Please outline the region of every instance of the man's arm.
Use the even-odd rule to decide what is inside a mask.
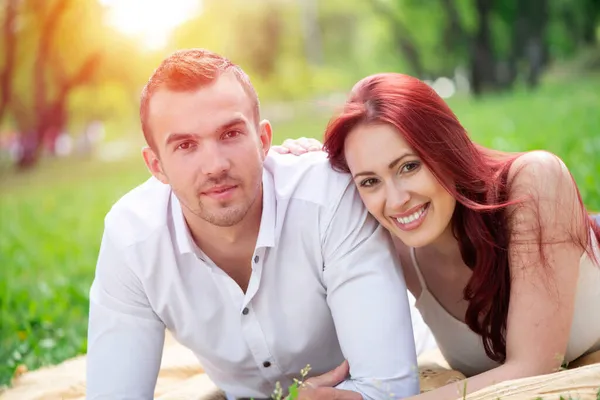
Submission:
[[[358,391],[365,399],[383,399],[408,397],[419,393],[418,370],[407,290],[397,256],[389,234],[366,210],[354,186],[351,182],[333,212],[325,233],[323,247],[325,263],[323,275],[327,290],[327,300],[330,306],[343,352],[349,363],[351,377],[340,384],[336,388]]]
[[[154,391],[160,366],[164,342],[165,326],[152,310],[145,295],[140,281],[128,263],[123,246],[116,245],[117,241],[105,230],[102,240],[95,276],[90,293],[90,309],[88,333],[87,372],[87,399],[133,400],[150,399],[154,398]]]

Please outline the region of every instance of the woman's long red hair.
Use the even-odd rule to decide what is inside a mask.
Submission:
[[[505,336],[511,284],[508,249],[510,236],[509,222],[506,207],[515,203],[509,200],[510,183],[506,180],[513,161],[521,154],[493,151],[480,146],[471,141],[466,131],[443,99],[429,86],[416,78],[396,73],[385,73],[370,76],[356,83],[341,113],[330,121],[325,134],[324,147],[334,168],[339,171],[350,172],[343,153],[345,140],[352,129],[359,124],[389,124],[395,127],[441,183],[458,200],[451,222],[454,234],[458,241],[463,261],[474,271],[464,291],[464,297],[469,303],[465,319],[469,327],[481,336],[487,356],[496,361],[503,362],[506,356]],[[594,234],[600,239],[600,226],[593,224],[590,217],[588,224],[593,227]],[[585,212],[580,196],[579,203]]]

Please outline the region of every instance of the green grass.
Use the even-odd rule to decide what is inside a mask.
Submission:
[[[600,75],[590,77],[552,82],[538,92],[530,93],[524,90],[509,95],[492,97],[476,103],[474,100],[455,100],[449,102],[463,124],[469,132],[473,140],[486,146],[502,150],[517,151],[542,149],[550,151],[560,156],[569,168],[579,186],[585,205],[592,210],[600,211],[600,111]]]
[[[104,216],[113,202],[128,190],[149,176],[138,156],[129,160],[105,164],[95,161],[46,161],[33,172],[0,176],[0,384],[8,384],[16,367],[23,363],[30,369],[56,363],[85,352],[89,285],[93,277]],[[600,76],[553,82],[534,93],[522,92],[488,98],[478,102],[467,99],[453,99],[450,103],[476,141],[486,145],[508,150],[548,149],[561,156],[572,171],[588,208],[600,210]],[[274,143],[278,144],[286,137],[312,136],[320,138],[327,119],[324,115],[305,115],[285,124],[276,123]]]

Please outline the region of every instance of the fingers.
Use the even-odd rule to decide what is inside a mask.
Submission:
[[[301,390],[299,393],[298,400],[363,400],[362,395],[356,392],[342,389],[338,389],[329,387],[320,387],[315,389]]]
[[[280,146],[272,146],[271,145],[270,150],[280,154],[287,154],[291,152],[285,147],[281,146]]]
[[[304,381],[299,392],[299,400],[363,400],[362,395],[353,391],[338,389],[334,387],[346,379],[349,375],[349,363],[345,359],[339,366],[321,375],[310,378]]]
[[[348,390],[332,388],[323,387],[315,390],[316,394],[315,399],[332,400],[363,400],[362,395],[356,392]]]
[[[302,137],[297,139],[287,139],[283,142],[281,146],[273,146],[272,149],[281,154],[286,154],[290,153],[296,155],[300,155],[309,152],[322,150],[322,145],[317,139],[309,138]]]
[[[309,378],[306,382],[308,386],[317,387],[332,387],[338,384],[347,378],[349,374],[349,365],[346,359],[340,365],[332,370],[325,373],[321,375]]]
[[[291,154],[298,155],[300,155],[306,153],[307,151],[303,144],[304,143],[302,139],[306,139],[304,138],[300,138],[298,139],[287,139],[283,142],[282,146],[287,148]]]
[[[298,144],[308,151],[318,151],[322,150],[322,144],[317,140],[313,138],[304,138],[304,137],[298,139]]]

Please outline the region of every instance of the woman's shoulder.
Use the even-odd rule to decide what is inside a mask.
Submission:
[[[553,206],[549,209],[555,211],[557,206],[572,208],[580,206],[577,194],[578,190],[575,181],[565,163],[556,155],[548,151],[534,150],[523,154],[514,159],[508,170],[507,178],[508,188],[508,200],[523,205],[531,204],[535,205],[543,202]]]
[[[584,206],[575,181],[564,162],[555,154],[545,151],[532,151],[523,154],[515,159],[509,169],[507,177],[509,190],[508,199],[512,206],[508,207],[513,238],[526,239],[532,241],[547,240],[558,241],[559,236],[567,241],[578,235],[581,239],[587,234],[586,223],[587,213]]]
[[[543,187],[548,184],[560,182],[566,177],[570,178],[571,176],[567,167],[560,157],[550,152],[542,150],[536,150],[523,153],[514,160],[509,169],[507,178],[512,187],[521,186],[525,189],[530,189],[538,187]]]

